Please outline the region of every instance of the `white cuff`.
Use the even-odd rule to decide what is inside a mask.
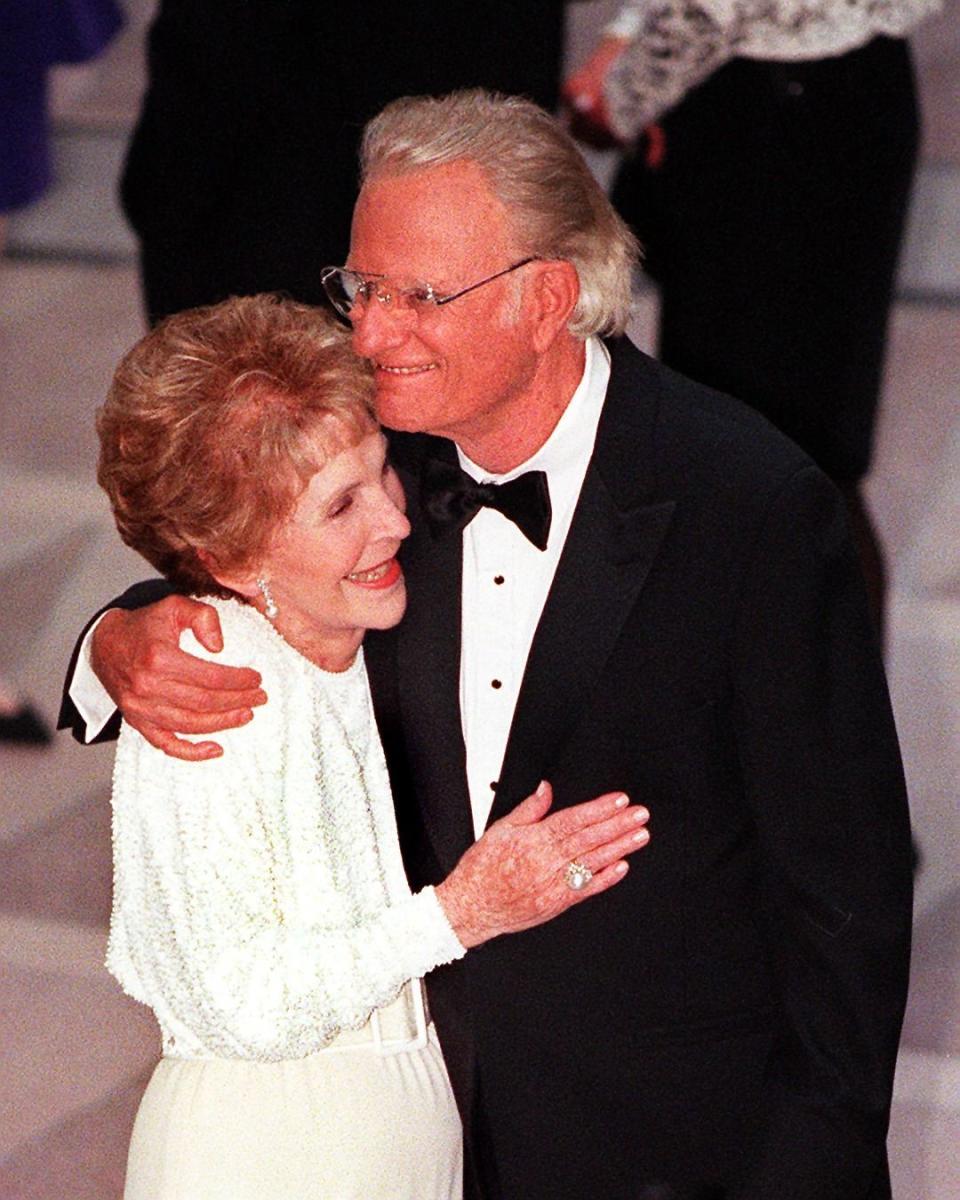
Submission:
[[[439,960],[437,966],[460,958],[468,952],[459,940],[433,887],[427,886],[414,895],[415,902],[420,906],[424,921],[423,934],[432,937],[438,952]]]
[[[94,632],[103,618],[104,612],[90,628],[84,637],[69,690],[69,696],[85,723],[84,742],[89,743],[101,732],[116,710],[116,706],[93,670],[92,661],[92,640]]]

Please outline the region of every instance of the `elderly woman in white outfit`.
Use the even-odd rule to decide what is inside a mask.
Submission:
[[[360,643],[367,629],[393,626],[405,612],[404,579],[396,554],[408,530],[400,485],[385,459],[386,443],[372,416],[370,370],[348,350],[348,335],[321,312],[269,297],[249,297],[172,317],[135,347],[122,362],[99,418],[100,474],[123,538],[157,566],[177,590],[214,598],[224,638],[216,654],[186,631],[182,644],[196,654],[235,666],[257,662],[269,700],[249,726],[222,735],[223,756],[192,764],[166,756],[128,726],[120,734],[114,780],[115,894],[107,964],[128,993],[155,1009],[164,1051],[141,1104],[132,1139],[125,1196],[130,1200],[214,1200],[396,1197],[453,1200],[461,1191],[461,1129],[440,1049],[423,1000],[422,976],[492,937],[537,924],[620,881],[626,854],[644,844],[646,812],[615,793],[551,816],[547,784],[481,838],[440,886],[411,895],[402,866],[385,763],[374,721]]]

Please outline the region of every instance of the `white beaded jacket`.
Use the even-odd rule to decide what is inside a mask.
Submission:
[[[942,0],[627,0],[605,33],[630,39],[627,48],[614,62],[607,73],[604,90],[609,122],[614,133],[624,141],[633,139],[648,123],[655,121],[728,60],[737,57],[782,61],[803,61],[836,56],[865,44],[876,35],[904,36],[925,17],[939,9]]]
[[[375,724],[361,651],[346,673],[325,673],[294,650],[255,609],[236,601],[216,599],[225,650],[212,656],[186,631],[180,644],[192,654],[227,664],[256,666],[269,697],[249,725],[217,735],[224,751],[222,758],[193,764],[167,757],[124,724],[117,747],[113,787],[114,898],[106,965],[129,994],[155,1009],[166,1055],[185,1058],[218,1057],[275,1060],[303,1057],[325,1046],[340,1030],[362,1026],[373,1009],[394,1000],[404,982],[465,954],[431,887],[411,896],[403,870],[386,767]]]

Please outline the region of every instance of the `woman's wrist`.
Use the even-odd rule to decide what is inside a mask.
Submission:
[[[462,891],[457,885],[454,872],[434,889],[437,899],[455,935],[465,949],[470,949],[480,944],[487,939],[481,935],[471,919],[470,906],[464,902]]]

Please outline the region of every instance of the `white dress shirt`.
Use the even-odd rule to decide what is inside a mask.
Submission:
[[[565,541],[592,453],[610,373],[609,355],[601,342],[593,337],[587,341],[584,374],[567,407],[546,443],[531,458],[507,473],[491,476],[458,449],[461,467],[478,482],[505,483],[530,470],[543,470],[547,473],[552,512],[547,550],[539,551],[508,517],[491,508],[482,508],[463,531],[463,560],[460,698],[469,790],[475,833],[479,837],[487,823],[530,647]]]

